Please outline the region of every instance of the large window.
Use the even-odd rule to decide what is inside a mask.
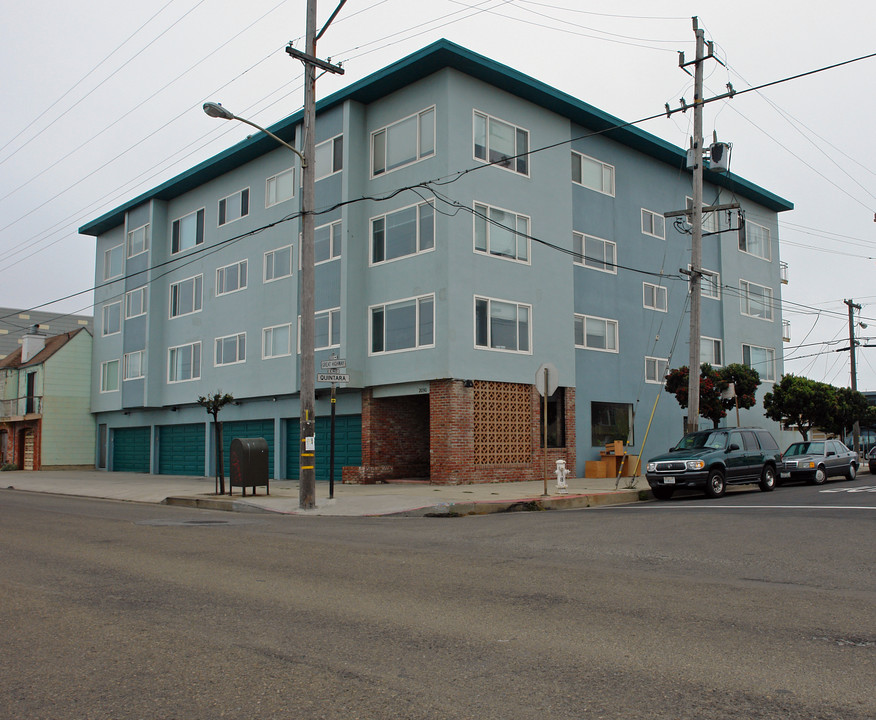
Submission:
[[[704,269],[701,269],[700,284],[702,297],[714,299],[720,299],[720,274],[714,271]],[[690,265],[687,267],[690,269]]]
[[[124,380],[131,380],[143,378],[145,375],[145,349],[124,354]]]
[[[531,320],[532,312],[531,305],[486,298],[475,297],[475,347],[512,352],[531,353]]]
[[[742,232],[739,233],[739,250],[766,260],[771,260],[771,252],[770,233],[769,229],[765,227],[750,221],[745,221]]]
[[[147,310],[147,287],[145,286],[126,292],[126,303],[125,318],[129,319],[146,314]]]
[[[196,342],[191,344],[168,348],[168,382],[172,383],[200,379],[201,359],[201,342]]]
[[[582,348],[610,352],[618,352],[618,324],[616,320],[582,315],[575,315],[574,322],[575,345]]]
[[[384,353],[434,346],[434,294],[371,307],[370,307],[371,328],[371,354]]]
[[[121,330],[121,301],[103,306],[103,316],[102,335],[106,336],[119,333]]]
[[[668,362],[665,358],[645,357],[645,383],[664,384],[668,366]]]
[[[435,214],[433,205],[428,201],[371,219],[371,263],[376,264],[434,249],[435,238]]]
[[[171,252],[176,253],[191,249],[204,242],[204,224],[205,210],[201,209],[183,217],[173,221],[172,226],[172,231]]]
[[[572,151],[571,156],[571,166],[573,182],[601,193],[613,196],[615,195],[615,167],[591,157]]]
[[[103,393],[118,391],[119,387],[119,369],[120,361],[117,359],[101,363],[101,371],[100,392]]]
[[[343,168],[343,136],[341,135],[320,143],[315,146],[315,159],[314,168],[315,180],[319,180],[342,170]]]
[[[148,251],[148,225],[144,225],[128,232],[127,237],[127,257],[130,258]]]
[[[319,350],[332,348],[336,348],[340,346],[340,308],[336,308],[329,310],[316,312],[314,316],[314,349]],[[299,338],[298,345],[299,343],[298,352],[301,353],[300,340],[300,330],[301,316],[298,317]]]
[[[557,387],[553,394],[547,397],[547,416],[545,424],[544,408],[545,402],[539,402],[541,423],[539,427],[544,428],[546,423],[547,433],[547,443],[549,448],[558,448],[565,447],[565,388]],[[544,433],[540,430],[539,435],[541,447],[544,447]]]
[[[295,181],[295,171],[293,167],[266,179],[265,208],[281,203],[294,197]]]
[[[665,312],[667,311],[667,289],[664,287],[645,282],[643,282],[643,307],[649,309]]]
[[[248,263],[246,259],[241,261],[227,266],[217,268],[216,287],[216,295],[219,296],[225,294],[232,293],[246,288],[247,284],[247,269]]]
[[[523,262],[529,262],[530,233],[530,221],[527,216],[481,204],[474,203],[474,247],[475,251]]]
[[[264,256],[264,282],[266,283],[286,277],[291,276],[292,272],[292,246],[288,245],[277,249],[266,252]]]
[[[435,108],[431,107],[372,133],[371,139],[372,151],[372,177],[383,174],[413,163],[435,154]]]
[[[219,200],[218,209],[218,225],[221,226],[239,219],[249,214],[249,188],[245,188],[231,195]]]
[[[474,154],[475,158],[524,175],[528,175],[529,131],[475,110],[474,114],[473,133]]]
[[[647,235],[653,236],[661,239],[665,239],[665,220],[663,215],[653,212],[642,207],[641,212],[641,220],[642,232]]]
[[[573,231],[573,244],[574,262],[599,271],[615,274],[617,273],[616,256],[616,244],[611,241]]]
[[[775,382],[776,377],[775,362],[775,350],[771,348],[762,347],[746,344],[742,344],[743,358],[743,364],[756,370],[759,374],[761,379],[768,382]]]
[[[237,334],[221,337],[215,339],[215,366],[241,363],[245,362],[246,356],[246,333],[239,333]]]
[[[722,342],[720,339],[708,337],[701,337],[700,342],[700,362],[709,364],[713,366],[719,366],[723,365],[723,355]]]
[[[315,263],[317,264],[335,259],[341,256],[342,239],[342,221],[337,221],[332,223],[320,226],[315,228],[314,237],[314,247]]]
[[[710,233],[717,232],[719,224],[718,213],[713,211],[714,212],[706,212],[702,213],[702,233]],[[693,207],[693,198],[688,196],[686,199],[686,208],[690,211]],[[692,218],[688,216],[688,222],[692,224]],[[703,203],[702,207],[706,207],[707,203]]]
[[[740,280],[741,311],[743,315],[762,319],[772,321],[773,317],[773,294],[772,289],[744,280]]]
[[[104,281],[122,275],[124,266],[124,256],[125,250],[123,245],[119,245],[105,251],[104,256]]]
[[[591,446],[601,448],[609,443],[620,440],[628,444],[634,444],[633,423],[633,405],[627,403],[591,402]]]
[[[202,292],[203,276],[199,275],[170,285],[170,317],[173,318],[201,311],[202,305]]]
[[[291,354],[291,324],[278,325],[278,326],[263,328],[262,358],[266,359],[278,357],[287,356]]]

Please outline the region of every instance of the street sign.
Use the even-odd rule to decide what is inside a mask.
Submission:
[[[321,360],[321,369],[326,370],[340,368],[346,368],[346,359],[340,358],[331,358],[333,359]]]
[[[349,374],[333,373],[317,373],[317,382],[342,383],[350,383]]]
[[[535,382],[536,388],[540,395],[545,396],[551,396],[556,391],[558,384],[558,372],[555,366],[551,363],[543,363],[536,372]],[[545,390],[545,371],[547,371],[547,387]]]

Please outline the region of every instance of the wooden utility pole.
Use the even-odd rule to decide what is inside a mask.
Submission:
[[[852,391],[857,391],[856,354],[855,325],[854,316],[854,310],[861,310],[862,306],[856,303],[851,299],[847,299],[843,302],[848,306],[849,322],[849,339],[851,387]],[[853,443],[855,452],[860,452],[860,426],[858,420],[853,423]]]

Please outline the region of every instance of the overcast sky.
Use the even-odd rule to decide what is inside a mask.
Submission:
[[[30,308],[91,288],[94,282],[94,239],[77,233],[77,227],[245,138],[248,127],[207,118],[200,108],[205,100],[220,101],[237,114],[267,126],[300,109],[303,99],[301,66],[283,51],[287,42],[304,35],[305,0],[144,0],[140,2],[45,0],[39,3],[3,3],[0,18],[0,64],[4,69],[0,123],[0,306]],[[729,80],[738,91],[875,52],[873,1],[688,1],[588,3],[576,0],[349,0],[318,46],[318,55],[345,64],[344,77],[325,75],[317,85],[321,98],[444,36],[626,120],[648,117],[693,96],[692,79],[678,67],[677,50],[695,56],[691,17],[696,14],[723,65],[706,64],[706,97],[722,93]],[[789,266],[790,283],[783,287],[782,316],[791,323],[791,342],[784,345],[785,371],[848,387],[850,378],[848,344],[847,297],[863,305],[859,340],[876,345],[876,144],[872,122],[876,114],[876,57],[706,106],[703,132],[733,143],[732,171],[794,203],[796,210],[780,215],[780,256]],[[645,122],[640,127],[678,146],[687,147],[692,112]],[[876,348],[858,350],[858,389],[876,391]],[[49,310],[92,315],[90,293],[54,303]],[[338,1],[320,1],[320,26]]]

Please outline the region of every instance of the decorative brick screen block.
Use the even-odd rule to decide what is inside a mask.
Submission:
[[[531,401],[532,387],[528,385],[483,381],[475,381],[473,399],[474,407],[474,461],[475,465],[496,464],[517,464],[530,463],[532,456],[532,426]]]

